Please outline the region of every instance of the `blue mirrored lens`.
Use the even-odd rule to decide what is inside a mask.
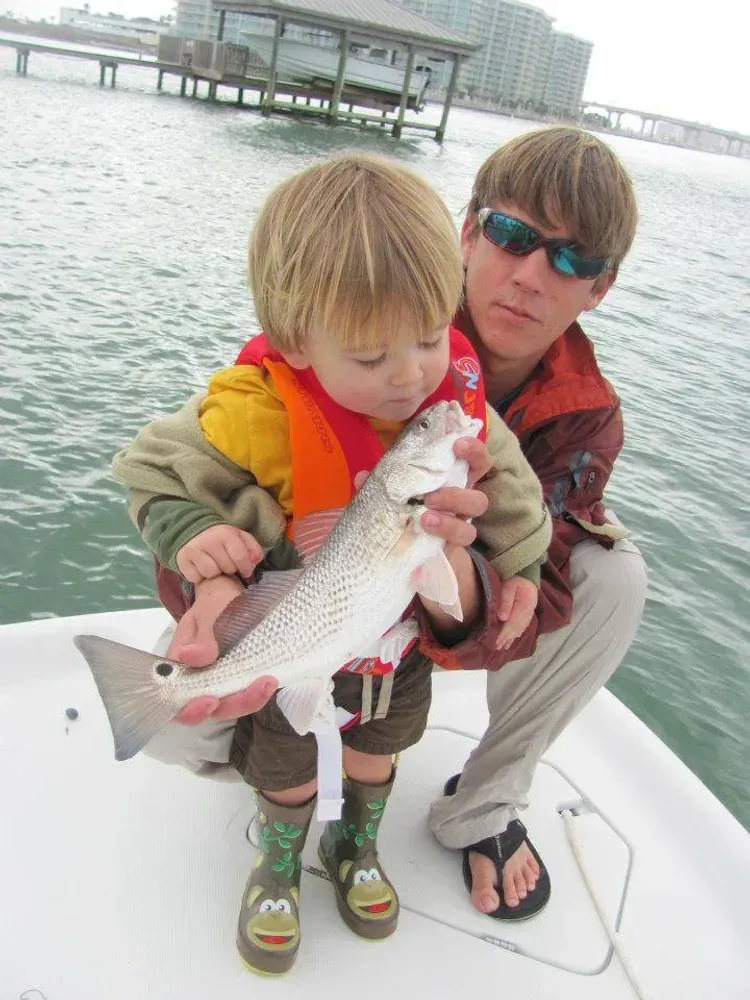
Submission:
[[[539,243],[539,239],[536,233],[519,220],[497,213],[493,213],[489,217],[485,228],[485,232],[492,242],[513,253],[520,253],[527,252]]]
[[[575,249],[568,247],[557,247],[552,254],[552,263],[556,270],[562,274],[574,276],[581,278],[590,278],[599,276],[606,269],[606,261],[601,258],[587,258],[580,255]]]

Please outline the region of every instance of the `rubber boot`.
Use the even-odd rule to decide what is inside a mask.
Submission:
[[[315,797],[301,806],[287,807],[274,803],[257,792],[258,804],[257,823],[259,846],[253,870],[246,885],[238,922],[237,946],[243,960],[253,971],[273,975],[288,971],[294,963],[300,943],[299,894],[301,863],[300,856],[304,846],[316,801]]]
[[[377,939],[388,937],[396,930],[399,911],[398,896],[380,864],[377,849],[377,833],[392,787],[396,769],[387,784],[376,786],[362,784],[347,777],[344,781],[343,792],[344,800],[341,820],[326,823],[319,845],[318,854],[336,890],[337,905],[342,918],[350,929],[362,938]]]

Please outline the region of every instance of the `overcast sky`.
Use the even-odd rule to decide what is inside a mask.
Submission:
[[[744,0],[712,0],[689,11],[691,5],[681,0],[536,0],[533,4],[556,18],[555,28],[592,40],[594,48],[584,95],[586,98],[711,124],[750,135],[750,75],[747,70],[750,41],[750,5]],[[174,0],[89,0],[94,11],[156,17],[173,11]],[[0,0],[0,10],[10,9],[23,16],[56,18],[60,5],[43,0]]]

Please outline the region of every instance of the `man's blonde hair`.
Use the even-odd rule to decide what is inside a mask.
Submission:
[[[374,349],[405,337],[423,339],[451,319],[461,299],[463,275],[457,232],[447,208],[430,185],[402,166],[379,156],[353,154],[339,156],[305,170],[276,186],[262,207],[249,241],[248,276],[258,320],[270,343],[279,350],[298,350],[309,335],[331,336],[344,349]]]
[[[471,213],[497,202],[515,205],[543,226],[549,228],[566,227],[588,257],[604,257],[615,272],[631,247],[637,223],[637,207],[631,179],[620,160],[610,147],[598,138],[582,129],[566,126],[553,126],[525,133],[505,143],[484,162],[476,176],[469,208]]]

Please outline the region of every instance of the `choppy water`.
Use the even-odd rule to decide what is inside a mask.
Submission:
[[[108,460],[147,419],[174,409],[216,369],[226,365],[256,326],[243,275],[246,234],[257,207],[274,181],[340,148],[386,151],[426,175],[442,193],[459,221],[477,165],[504,139],[529,124],[455,109],[444,147],[418,135],[396,142],[383,135],[288,122],[155,93],[151,71],[119,69],[117,91],[98,89],[98,66],[31,54],[29,78],[15,77],[13,50],[0,51],[0,622],[154,604],[151,565],[125,515],[122,493],[108,478]],[[609,502],[635,534],[651,568],[647,613],[636,642],[611,686],[701,777],[747,826],[750,692],[750,554],[747,485],[750,480],[750,342],[750,162],[616,138],[612,140],[635,178],[642,218],[636,245],[613,292],[585,323],[605,370],[623,397],[628,441],[611,484]]]

